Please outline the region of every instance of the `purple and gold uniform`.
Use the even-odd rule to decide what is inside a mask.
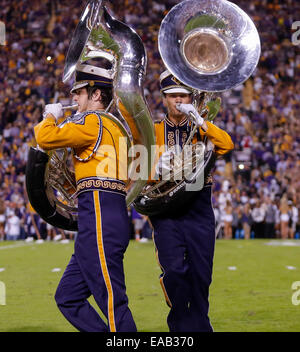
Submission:
[[[191,331],[212,331],[208,315],[209,304],[208,299],[212,273],[215,238],[215,219],[211,201],[212,183],[212,177],[207,177],[203,189],[186,205],[175,213],[164,215],[151,216],[150,220],[154,229],[154,239],[159,263],[162,270],[160,281],[170,311],[167,320],[170,331],[176,332]],[[191,123],[185,118],[177,125],[167,118],[155,124],[156,140],[158,147],[165,145],[167,149],[175,149],[183,146],[191,131]],[[233,148],[232,140],[228,134],[210,122],[206,122],[208,128],[205,132],[200,128],[194,136],[193,142],[208,140],[214,144],[217,155],[223,155]],[[160,148],[160,152],[164,152],[163,148]]]
[[[129,308],[125,284],[123,265],[123,257],[129,242],[129,223],[125,198],[125,185],[127,170],[127,165],[122,163],[119,143],[123,134],[117,124],[99,111],[89,111],[75,115],[59,128],[54,119],[46,118],[35,127],[35,134],[38,145],[45,150],[69,147],[73,148],[73,157],[78,196],[78,235],[76,239],[74,252],[58,286],[55,297],[58,307],[66,318],[80,331],[93,332],[103,332],[136,331],[136,326]],[[92,294],[94,299],[107,319],[107,324],[87,301]]]

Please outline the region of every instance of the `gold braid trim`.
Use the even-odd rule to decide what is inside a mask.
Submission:
[[[88,190],[96,190],[111,191],[115,191],[119,193],[123,193],[126,194],[126,188],[124,183],[120,181],[116,180],[93,179],[84,179],[77,182],[77,193]]]

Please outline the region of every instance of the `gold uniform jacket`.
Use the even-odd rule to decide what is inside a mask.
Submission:
[[[176,148],[176,146],[180,146],[182,148],[187,140],[192,129],[192,124],[187,118],[183,119],[177,126],[166,116],[163,120],[155,122],[156,148],[156,160],[167,150]],[[214,149],[217,156],[223,156],[234,148],[234,145],[231,138],[228,133],[218,127],[210,122],[206,121],[207,127],[208,127],[206,131],[200,128],[199,128],[195,134],[192,142],[203,141],[205,144],[209,141],[214,144],[215,148]],[[152,174],[152,179],[153,177],[154,171]],[[209,177],[209,178],[211,182],[211,177]]]
[[[181,148],[186,141],[191,130],[191,124],[187,118],[181,121],[180,125],[176,125],[170,120],[166,116],[166,118],[162,120],[155,123],[156,145],[160,147],[164,145],[167,147],[164,149],[169,149],[176,145],[180,145]],[[206,136],[215,146],[215,151],[217,155],[223,155],[227,153],[234,148],[234,145],[231,138],[228,133],[218,127],[210,122],[206,121],[207,126],[207,130],[205,131],[200,128],[198,130],[194,137],[193,142],[194,143],[198,140],[204,141]],[[160,154],[164,153],[160,148]]]
[[[46,118],[35,126],[34,130],[37,143],[44,151],[68,147],[73,148],[73,160],[78,194],[83,191],[97,189],[120,193],[125,193],[125,183],[127,176],[127,158],[121,154],[127,151],[127,143],[122,132],[117,124],[106,116],[97,111],[90,111],[75,115],[58,126],[53,118]]]

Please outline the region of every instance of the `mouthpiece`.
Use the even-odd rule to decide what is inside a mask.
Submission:
[[[176,109],[181,112],[182,112],[181,107],[180,109],[181,103],[176,103]]]
[[[74,104],[74,105],[63,106],[62,109],[64,110],[68,110],[68,109],[72,110],[77,108],[78,106],[78,104]]]

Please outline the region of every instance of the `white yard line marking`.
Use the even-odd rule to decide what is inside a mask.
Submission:
[[[54,268],[50,271],[53,272],[60,272],[61,270],[61,268]]]
[[[32,242],[30,243],[20,243],[12,244],[8,245],[0,246],[0,250],[15,248],[27,246],[31,246],[35,244],[36,243]]]
[[[300,241],[291,241],[293,240],[287,241],[283,241],[277,240],[279,241],[274,240],[273,241],[267,242],[266,241],[265,245],[278,246],[287,246],[291,247],[296,246],[300,246]]]

